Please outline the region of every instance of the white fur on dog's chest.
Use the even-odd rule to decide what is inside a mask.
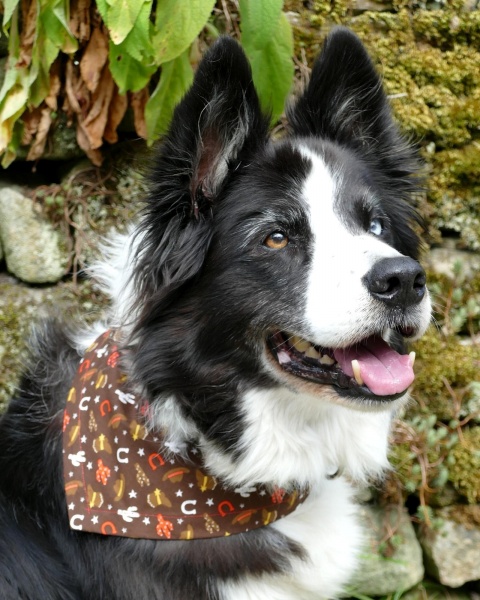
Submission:
[[[313,494],[294,513],[272,525],[276,529],[298,544],[305,552],[306,556],[305,560],[293,559],[290,571],[280,575],[267,575],[260,577],[248,577],[235,584],[230,583],[221,587],[223,600],[314,600],[336,597],[353,573],[356,565],[356,558],[362,545],[362,531],[355,518],[355,506],[351,498],[352,494],[351,486],[342,478],[326,481],[317,494]]]
[[[385,410],[380,412],[355,410],[310,396],[295,393],[283,388],[252,390],[241,397],[244,419],[244,431],[238,444],[240,456],[233,459],[208,442],[204,442],[203,449],[208,471],[230,484],[260,482],[286,488],[293,482],[301,486],[323,485],[323,481],[339,469],[355,481],[365,481],[369,478],[380,475],[388,465],[387,455],[388,439],[393,410]]]

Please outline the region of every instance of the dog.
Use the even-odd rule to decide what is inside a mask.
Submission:
[[[414,355],[406,354],[402,344],[423,335],[430,321],[430,301],[419,257],[418,217],[413,200],[421,185],[416,154],[396,129],[379,77],[360,39],[341,26],[330,32],[314,65],[308,86],[287,111],[289,131],[280,141],[269,139],[269,116],[262,113],[246,57],[237,42],[222,36],[205,54],[190,89],[175,111],[170,129],[154,157],[149,193],[140,219],[126,234],[114,236],[93,274],[113,300],[107,323],[81,330],[57,320],[46,321],[32,336],[30,365],[0,424],[0,596],[5,600],[145,600],[303,600],[337,597],[354,571],[363,536],[355,515],[355,482],[368,482],[388,469],[387,442],[392,418],[408,399]]]

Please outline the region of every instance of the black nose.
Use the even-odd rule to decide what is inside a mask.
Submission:
[[[363,281],[371,295],[390,306],[406,308],[418,303],[423,299],[426,289],[426,277],[423,269],[418,262],[411,258],[405,257],[396,257],[392,258],[385,258],[378,261],[364,277]]]

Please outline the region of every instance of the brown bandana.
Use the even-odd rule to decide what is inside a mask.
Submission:
[[[107,331],[88,348],[81,362],[68,395],[63,425],[64,481],[71,529],[132,538],[161,539],[190,539],[226,536],[261,527],[293,512],[305,499],[307,495],[294,491],[288,494],[283,489],[270,490],[259,485],[229,490],[205,471],[199,450],[191,445],[180,455],[167,445],[160,434],[148,431],[145,424],[150,405],[127,388],[125,375],[118,366],[120,355],[111,331]]]

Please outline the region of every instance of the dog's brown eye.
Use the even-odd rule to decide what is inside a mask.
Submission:
[[[277,250],[285,248],[289,242],[289,239],[287,235],[280,231],[275,231],[268,236],[265,240],[264,244],[269,248]]]

